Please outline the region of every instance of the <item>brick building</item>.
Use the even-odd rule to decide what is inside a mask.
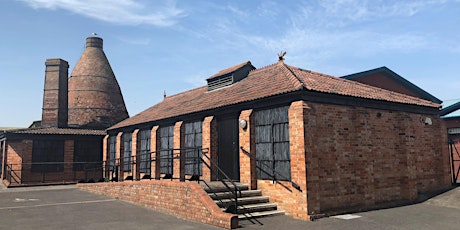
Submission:
[[[443,102],[443,108],[440,112],[441,118],[445,121],[448,135],[449,145],[450,150],[451,154],[452,168],[452,174],[453,182],[460,183],[460,123],[460,100],[458,99],[456,100],[447,100]]]
[[[440,110],[439,114],[445,123],[447,134],[448,134],[449,150],[451,154],[452,174],[453,182],[459,183],[460,167],[460,108],[460,100],[447,100],[443,102],[437,98],[410,82],[386,67],[377,68],[341,77],[342,78],[355,81],[385,89],[401,93],[431,101],[437,103],[442,104],[442,110]]]
[[[447,137],[444,124],[438,115],[440,104],[435,102],[287,65],[281,56],[279,62],[256,70],[249,61],[223,70],[207,79],[207,85],[168,97],[144,111],[107,129],[108,135],[104,138],[103,157],[112,166],[106,176],[120,180],[150,178],[192,179],[197,176],[206,181],[217,180],[221,175],[212,168],[218,166],[231,179],[248,185],[249,189],[259,189],[289,215],[303,220],[329,214],[383,207],[415,201],[420,193],[436,191],[448,188],[451,184]],[[143,184],[132,182],[129,188],[139,189],[132,193],[130,199],[140,203],[149,201],[136,199],[132,194],[140,194],[143,190],[136,187]],[[103,193],[113,186],[89,185],[93,191]],[[203,161],[193,161],[194,157],[202,157]],[[217,166],[207,167],[212,160]],[[194,152],[189,149],[200,149],[204,152]],[[210,160],[199,154],[206,154]]]
[[[69,78],[68,73],[69,64],[63,59],[47,59],[45,64],[46,68],[45,73],[42,118],[41,122],[35,122],[32,128],[4,130],[0,132],[0,148],[2,171],[2,180],[7,186],[47,183],[68,183],[90,178],[102,178],[102,140],[106,133],[104,129],[128,117],[122,95],[114,74],[102,48],[103,42],[101,38],[94,36],[86,38],[86,47]],[[98,170],[94,162],[99,162]],[[92,172],[87,171],[91,168]]]

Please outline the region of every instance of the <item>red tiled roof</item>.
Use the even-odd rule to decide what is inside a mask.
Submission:
[[[432,102],[367,85],[357,82],[347,80],[286,65],[282,61],[275,64],[251,71],[247,77],[233,85],[216,90],[208,91],[206,86],[198,88],[165,98],[163,101],[132,117],[125,120],[109,128],[109,130],[123,127],[192,113],[236,104],[291,92],[304,90],[332,94],[400,103],[439,108],[440,105]]]
[[[230,73],[234,72],[243,67],[249,64],[250,66],[251,64],[250,60],[245,62],[241,63],[237,65],[230,67],[220,71],[217,73],[208,78],[207,80],[213,79],[213,78],[217,77]]]
[[[102,136],[106,135],[106,131],[104,130],[97,130],[83,129],[61,128],[25,128],[27,129],[22,129],[8,130],[4,131],[7,133],[20,134],[31,134],[50,135],[102,135]]]

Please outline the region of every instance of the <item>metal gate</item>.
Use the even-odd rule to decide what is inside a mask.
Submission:
[[[449,140],[449,149],[451,154],[452,174],[453,183],[460,183],[459,179],[460,171],[460,155],[458,147],[457,149],[457,144],[460,144],[460,140]]]

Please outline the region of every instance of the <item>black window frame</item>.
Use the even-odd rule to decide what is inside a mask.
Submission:
[[[110,171],[115,171],[116,169],[117,164],[116,161],[116,150],[117,140],[116,136],[110,136],[108,140],[109,142],[109,161]]]
[[[202,166],[201,162],[202,146],[202,121],[196,121],[192,122],[185,123],[184,130],[184,146],[185,150],[184,152],[185,156],[184,169],[186,175],[202,175]]]
[[[100,168],[102,165],[102,148],[100,140],[74,140],[73,171],[84,171],[84,170]]]
[[[123,171],[126,172],[131,172],[132,170],[132,165],[133,161],[132,156],[132,133],[130,132],[128,133],[123,133],[122,137],[123,145]]]
[[[65,140],[34,140],[32,150],[32,159],[31,172],[64,172],[64,162],[65,144]]]
[[[150,149],[151,135],[151,130],[147,129],[145,130],[140,130],[139,133],[139,149],[138,153],[139,159],[139,172],[151,175],[151,153]]]
[[[173,173],[173,160],[174,138],[174,126],[172,125],[170,126],[160,127],[160,159],[160,173],[163,174],[167,174],[172,175]]]
[[[289,121],[288,112],[289,106],[280,107],[256,111],[254,115],[255,127],[256,163],[256,169],[257,179],[268,180],[291,181],[291,175],[290,151],[289,130]]]

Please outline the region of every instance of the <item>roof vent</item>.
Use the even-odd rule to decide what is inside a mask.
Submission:
[[[256,68],[248,61],[237,65],[220,71],[207,79],[208,87],[208,91],[210,91],[225,87],[233,84],[247,77],[249,72]]]

